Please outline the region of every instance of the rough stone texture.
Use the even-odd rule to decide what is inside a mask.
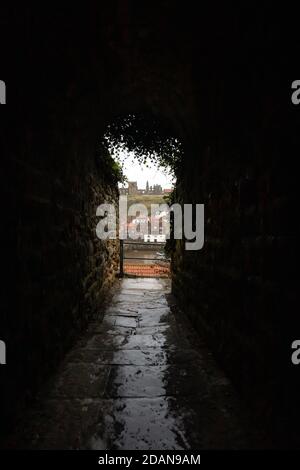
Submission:
[[[66,347],[69,339],[85,322],[99,291],[95,284],[88,252],[96,251],[90,231],[87,239],[79,234],[81,229],[87,234],[83,213],[94,212],[89,178],[98,186],[93,159],[95,144],[108,123],[120,114],[151,112],[174,130],[185,150],[184,166],[178,177],[178,197],[183,202],[206,203],[206,247],[196,256],[177,251],[173,259],[174,291],[187,307],[197,328],[207,333],[219,359],[258,411],[259,420],[280,433],[283,440],[292,444],[300,420],[298,403],[299,373],[290,360],[290,345],[299,333],[298,296],[295,229],[298,176],[296,163],[299,158],[299,108],[291,106],[290,88],[295,60],[299,53],[289,55],[298,38],[284,47],[282,30],[293,31],[291,14],[285,26],[280,4],[280,26],[274,19],[275,8],[231,8],[224,2],[217,7],[211,2],[201,6],[201,13],[179,2],[97,2],[48,9],[42,4],[29,11],[27,3],[0,11],[0,43],[6,45],[1,52],[1,77],[7,84],[7,106],[1,106],[0,149],[5,174],[1,181],[2,199],[2,273],[1,338],[7,342],[8,366],[0,369],[2,415],[14,413],[20,398],[25,396],[31,381],[33,389]],[[105,250],[98,256],[107,259]],[[84,278],[87,288],[81,287]],[[279,76],[287,70],[285,78]]]
[[[73,449],[118,450],[141,449],[155,450],[212,449],[232,449],[251,448],[256,444],[249,424],[230,383],[217,367],[210,353],[194,332],[169,295],[170,280],[136,278],[123,280],[104,316],[104,321],[92,322],[87,333],[70,352],[56,375],[41,394],[35,408],[29,412],[19,424],[15,433],[5,445],[9,448],[44,449]]]
[[[297,132],[295,122],[280,126],[280,116],[286,115],[286,105],[278,95],[277,109],[267,119],[263,115],[256,122],[251,136],[244,137],[237,125],[236,130],[221,127],[228,117],[215,130],[214,142],[199,150],[201,157],[192,175],[188,170],[183,174],[177,189],[177,201],[205,203],[205,245],[199,252],[185,252],[182,242],[178,242],[173,257],[173,292],[199,332],[205,332],[218,359],[256,414],[257,418],[268,430],[275,446],[297,446],[299,441],[297,395],[299,388],[299,372],[291,363],[291,344],[299,329],[299,316],[296,308],[297,272],[297,233],[295,221],[298,176],[291,173],[294,152],[300,152],[299,143],[295,145],[293,134]],[[266,97],[257,93],[256,100],[264,109]],[[187,167],[196,163],[192,153],[186,160]],[[231,115],[235,109],[234,98],[231,103]]]
[[[15,290],[10,302],[4,310],[6,321],[1,324],[1,337],[5,338],[8,348],[8,366],[1,370],[3,381],[1,392],[2,424],[27,401],[31,400],[39,386],[62,358],[75,339],[95,313],[100,316],[107,294],[115,279],[119,262],[119,244],[117,240],[103,241],[96,237],[96,226],[100,219],[95,215],[98,205],[105,202],[117,204],[118,190],[112,175],[107,174],[107,169],[97,161],[94,147],[82,149],[82,160],[71,159],[67,164],[56,165],[53,147],[49,148],[50,142],[46,140],[42,143],[48,164],[46,169],[44,161],[35,161],[30,151],[34,154],[33,143],[22,149],[26,156],[23,160],[12,157],[10,163],[16,176],[16,187],[12,189],[10,180],[4,182],[7,198],[15,198],[17,210],[11,214],[16,229],[9,243],[15,242],[15,251],[10,262],[16,264],[18,271],[11,280]],[[71,158],[66,147],[62,153],[62,157]]]

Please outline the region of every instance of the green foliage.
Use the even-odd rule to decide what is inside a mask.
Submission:
[[[121,116],[117,118],[108,126],[107,131],[104,136],[104,140],[108,146],[112,154],[117,158],[122,151],[134,152],[135,156],[140,163],[146,164],[149,162],[157,164],[173,174],[176,174],[182,160],[183,152],[182,146],[177,138],[172,132],[170,128],[165,122],[157,120],[153,115],[146,114],[136,115],[132,114],[125,117]]]
[[[118,183],[119,182],[123,184],[126,182],[126,178],[123,172],[121,163],[112,157],[108,148],[106,142],[102,141],[98,145],[96,152],[96,164],[102,177],[107,181],[110,181],[114,183]]]
[[[165,203],[169,205],[170,206],[175,202],[174,197],[175,192],[174,189],[170,192],[171,193],[166,194],[163,196],[164,202]]]

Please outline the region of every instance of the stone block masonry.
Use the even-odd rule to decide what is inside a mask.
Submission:
[[[35,391],[56,366],[95,311],[101,317],[104,293],[115,277],[117,246],[104,243],[95,237],[95,209],[106,199],[115,197],[117,187],[95,156],[95,143],[117,116],[152,115],[183,144],[184,158],[178,162],[176,200],[181,203],[205,204],[205,241],[202,251],[188,253],[179,242],[172,255],[173,291],[199,332],[205,333],[216,356],[256,414],[258,426],[265,425],[273,436],[278,447],[299,447],[299,367],[291,362],[291,343],[299,337],[300,323],[298,301],[299,279],[297,219],[298,215],[300,106],[293,104],[291,84],[295,59],[300,53],[290,54],[292,43],[299,49],[297,38],[284,47],[280,24],[274,17],[274,9],[230,9],[225,1],[217,10],[212,2],[202,9],[201,18],[192,6],[183,9],[181,2],[164,1],[158,9],[150,2],[112,2],[87,2],[64,9],[30,9],[26,1],[14,8],[1,8],[0,23],[1,43],[5,44],[1,56],[1,72],[7,86],[7,106],[0,106],[0,154],[3,173],[1,180],[1,283],[0,336],[7,346],[7,365],[0,367],[0,425],[3,429],[24,402],[32,400]]]
[[[2,183],[6,198],[13,205],[6,228],[6,250],[11,256],[1,267],[7,266],[6,274],[9,281],[5,297],[6,301],[2,308],[1,328],[0,333],[9,352],[9,362],[1,370],[1,389],[0,394],[1,428],[6,429],[12,423],[11,416],[16,416],[25,404],[31,402],[40,386],[57,365],[78,335],[95,316],[101,317],[107,294],[114,282],[118,270],[119,256],[119,244],[117,240],[102,241],[97,238],[95,228],[97,223],[96,206],[106,201],[113,203],[118,199],[117,183],[109,169],[102,167],[101,154],[96,162],[93,145],[82,150],[85,156],[80,163],[71,158],[75,147],[69,148],[67,143],[54,151],[51,139],[47,138],[47,132],[43,132],[44,142],[39,149],[28,140],[18,158],[11,157],[9,170],[13,180],[8,178]],[[37,152],[46,154],[46,159],[37,156]]]
[[[178,198],[183,201],[199,200],[205,204],[205,242],[202,250],[191,255],[183,249],[182,243],[178,241],[173,256],[173,292],[199,332],[205,332],[219,362],[231,377],[240,392],[254,409],[259,422],[263,422],[276,446],[296,446],[300,437],[297,428],[299,422],[296,416],[297,391],[299,387],[299,375],[291,363],[291,344],[299,327],[299,314],[295,308],[298,272],[297,259],[297,236],[295,227],[297,175],[291,175],[292,157],[299,153],[299,144],[289,148],[296,125],[272,135],[267,129],[258,127],[244,150],[254,149],[250,159],[243,157],[243,142],[239,151],[234,138],[226,140],[220,129],[220,142],[204,150],[192,177],[188,163],[177,191]],[[190,155],[190,168],[195,162],[195,155]],[[285,149],[282,140],[287,141]],[[202,154],[200,149],[195,154]]]

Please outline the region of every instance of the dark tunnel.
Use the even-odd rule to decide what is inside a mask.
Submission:
[[[149,117],[163,135],[172,135],[182,143],[182,155],[176,162],[176,185],[172,200],[181,204],[205,204],[205,243],[200,251],[186,251],[181,240],[174,241],[171,250],[171,297],[188,321],[196,342],[203,340],[238,397],[251,436],[249,448],[298,448],[300,443],[299,368],[291,360],[293,342],[299,338],[297,238],[297,210],[300,107],[291,103],[293,71],[290,59],[293,52],[283,44],[278,18],[265,7],[246,6],[230,9],[227,4],[196,7],[166,0],[155,2],[120,1],[90,2],[76,6],[6,6],[0,16],[1,78],[6,84],[6,105],[1,107],[0,147],[2,167],[2,282],[0,338],[6,345],[6,365],[0,365],[0,434],[3,448],[36,447],[22,436],[23,422],[34,407],[72,349],[97,318],[100,322],[119,283],[119,240],[101,241],[95,236],[96,207],[105,200],[117,205],[119,195],[117,175],[101,139],[109,124],[129,115],[141,116],[136,132],[147,147],[143,117]],[[195,379],[193,398],[196,409],[201,409],[203,390]],[[72,411],[70,401],[61,399],[59,411],[65,420]],[[219,436],[211,445],[234,449],[235,440],[223,442]],[[210,442],[194,435],[190,445],[209,448]],[[67,442],[70,448],[85,447],[80,437],[78,442]],[[172,402],[174,393],[171,376],[168,400]],[[206,428],[218,433],[207,417]],[[199,435],[203,432],[197,412]],[[194,359],[187,359],[187,371]],[[57,438],[57,447],[66,445]],[[209,401],[219,400],[211,393]],[[186,448],[182,438],[178,447]],[[113,394],[108,402],[112,406]]]

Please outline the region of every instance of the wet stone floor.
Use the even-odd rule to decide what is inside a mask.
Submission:
[[[170,294],[170,281],[166,279],[137,278],[133,279],[123,279],[101,321],[91,323],[87,332],[67,356],[55,376],[41,394],[35,406],[19,424],[9,445],[32,449],[94,449],[101,450],[118,449],[122,450],[135,449],[151,450],[172,449],[230,449],[249,448],[249,440],[241,407],[230,383],[216,365],[209,351],[198,337],[183,314],[178,311]]]

